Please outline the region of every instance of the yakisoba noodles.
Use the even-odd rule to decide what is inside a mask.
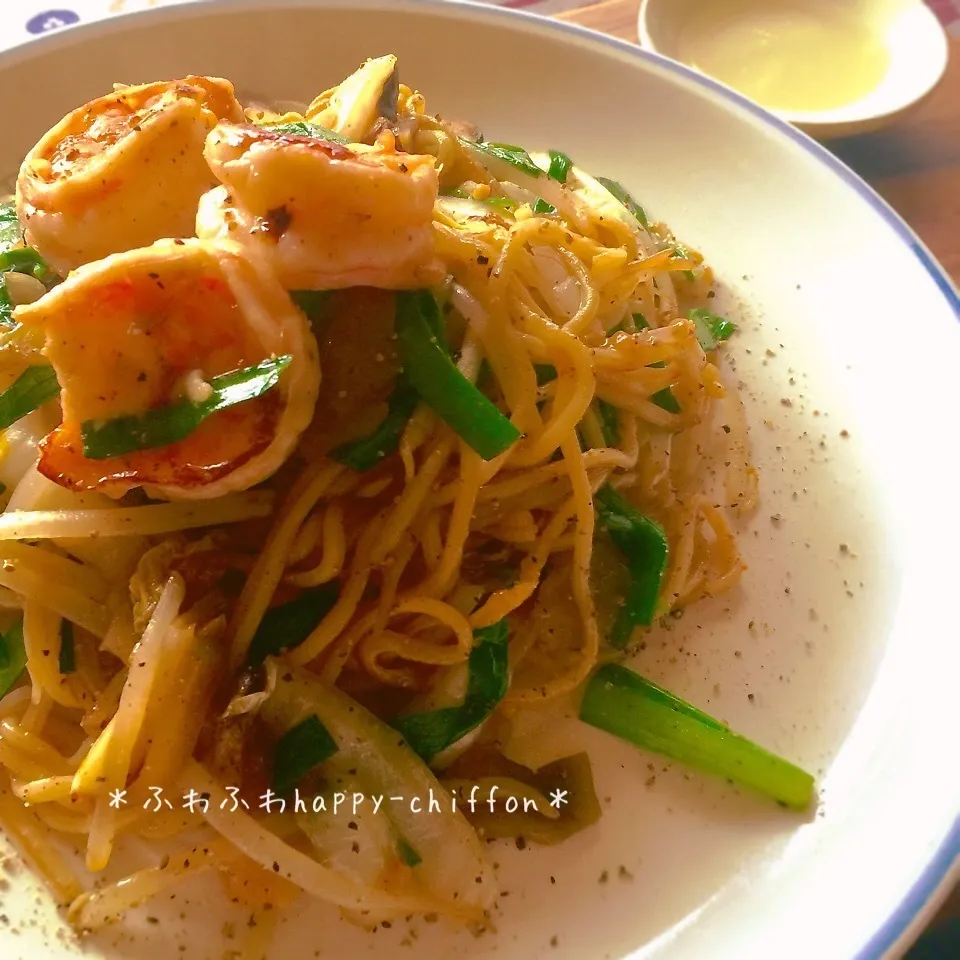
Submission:
[[[477,129],[428,114],[423,96],[398,82],[395,57],[382,57],[293,114],[239,104],[228,81],[201,77],[122,88],[77,109],[45,135],[22,163],[15,200],[2,209],[0,384],[5,512],[0,517],[0,753],[2,826],[60,899],[77,931],[95,930],[199,870],[257,878],[260,899],[283,906],[304,893],[336,905],[352,921],[370,926],[392,917],[438,914],[460,923],[482,925],[496,890],[484,839],[519,836],[551,844],[592,826],[600,815],[587,756],[564,756],[522,733],[528,710],[574,698],[585,722],[760,789],[791,807],[810,802],[810,777],[747,741],[710,753],[722,726],[618,664],[660,616],[733,589],[744,571],[735,525],[757,502],[744,412],[722,350],[735,325],[712,311],[713,277],[702,257],[648,217],[620,184],[592,177],[557,150],[542,154],[485,140]],[[310,810],[265,813],[256,800],[265,793],[331,798],[339,791],[446,797],[443,813],[423,817],[397,806],[345,819]],[[96,880],[131,836],[155,847],[155,860],[118,884]],[[477,785],[498,785],[502,807],[471,811],[464,800]],[[152,802],[157,788],[207,801],[199,812]],[[577,801],[558,811],[543,799],[564,784]],[[147,160],[170,155],[170,170]]]

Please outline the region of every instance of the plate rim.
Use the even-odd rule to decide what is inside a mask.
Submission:
[[[351,12],[363,9],[427,8],[439,14],[524,25],[530,33],[558,34],[613,51],[632,60],[652,64],[731,106],[790,141],[837,176],[879,216],[917,260],[938,289],[955,320],[960,324],[960,289],[919,236],[880,194],[837,156],[800,129],[731,88],[657,52],[631,42],[573,22],[498,4],[496,0],[283,0],[275,6],[271,0],[175,0],[167,5],[128,11],[106,18],[79,22],[0,51],[0,69],[59,48],[84,43],[85,39],[122,30],[134,19],[141,21],[202,18],[210,11],[251,10],[279,7],[313,9],[342,8]],[[960,812],[938,840],[924,867],[904,892],[899,902],[850,960],[890,960],[906,951],[960,878]]]

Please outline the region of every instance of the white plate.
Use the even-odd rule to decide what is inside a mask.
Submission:
[[[745,733],[821,774],[823,807],[807,822],[585,730],[582,738],[597,750],[596,778],[606,813],[601,824],[556,849],[489,848],[499,868],[498,935],[477,939],[419,923],[414,948],[401,945],[406,925],[368,937],[340,924],[327,906],[301,902],[282,930],[275,958],[457,956],[596,960],[625,957],[849,960],[899,954],[946,880],[960,848],[960,785],[954,702],[960,655],[954,608],[960,516],[955,507],[956,368],[960,354],[959,295],[911,232],[864,184],[816,144],[717,84],[629,45],[579,29],[482,6],[402,0],[270,3],[247,1],[175,7],[72,30],[4,55],[0,62],[5,101],[0,169],[11,169],[36,138],[68,109],[109,89],[110,84],[212,72],[264,96],[306,98],[345,75],[364,57],[396,52],[404,79],[425,92],[432,110],[475,120],[491,138],[568,151],[582,167],[624,181],[651,212],[704,252],[727,287],[726,304],[743,324],[730,349],[744,382],[763,486],[763,507],[744,539],[751,568],[735,598],[697,608],[649,641],[641,669]],[[114,933],[94,944],[106,956],[214,958],[224,953],[218,893],[208,884],[137,912],[135,935]],[[75,948],[50,934],[50,909],[36,904],[21,870],[0,898],[17,936],[0,923],[0,955],[9,959],[72,956]]]

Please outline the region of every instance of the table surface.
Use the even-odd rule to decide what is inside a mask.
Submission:
[[[960,40],[950,39],[950,62],[943,80],[928,98],[910,113],[885,130],[829,141],[826,146],[865,180],[902,216],[960,287]],[[566,20],[637,43],[637,0],[610,0],[557,14],[557,19]],[[960,921],[960,884],[931,925]],[[930,958],[946,955],[930,952]]]

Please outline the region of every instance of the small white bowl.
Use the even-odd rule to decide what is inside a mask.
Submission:
[[[641,0],[638,27],[640,45],[683,63],[738,90],[783,119],[822,139],[864,132],[884,127],[921,102],[937,86],[946,69],[949,48],[943,27],[923,0]]]

